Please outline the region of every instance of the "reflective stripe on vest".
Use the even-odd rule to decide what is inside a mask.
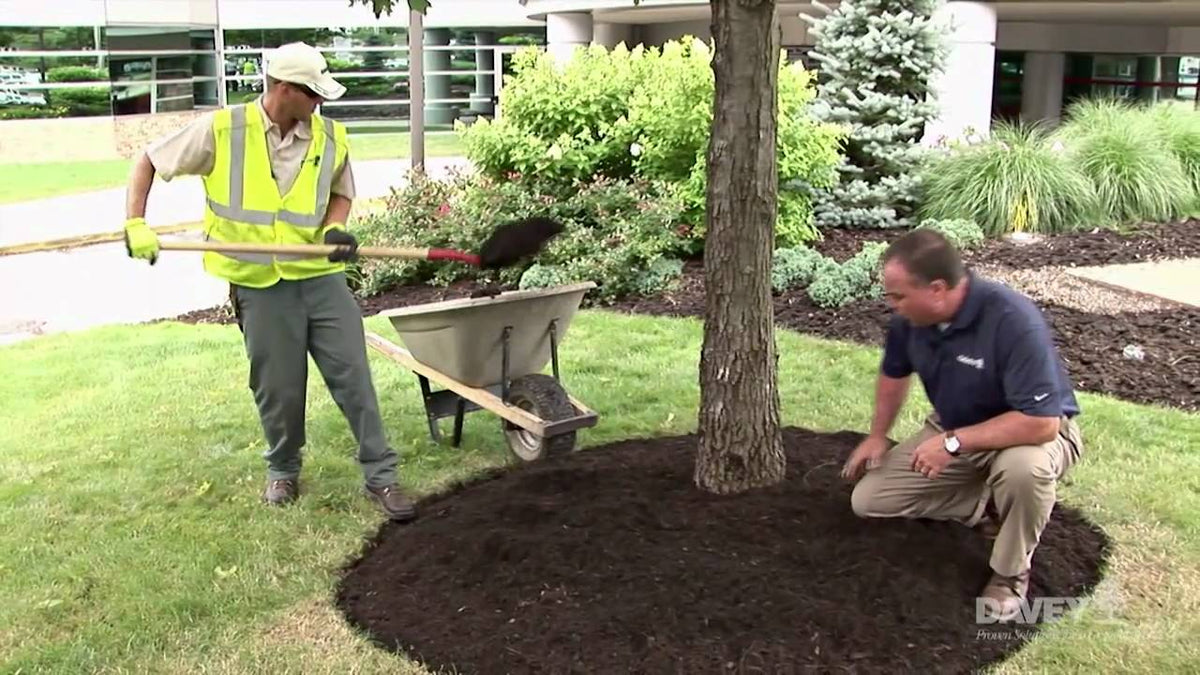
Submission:
[[[298,227],[319,228],[323,224],[333,180],[336,161],[335,130],[331,119],[323,118],[325,137],[321,168],[318,180],[313,214],[303,214],[282,210],[278,213],[245,209],[243,205],[244,178],[246,159],[246,109],[242,106],[232,107],[230,185],[228,206],[208,199],[209,208],[218,216],[225,219],[258,225],[273,225],[276,219]]]

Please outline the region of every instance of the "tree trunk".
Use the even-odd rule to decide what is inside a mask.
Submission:
[[[699,418],[700,443],[694,478],[699,488],[722,495],[774,484],[784,478],[785,464],[780,426],[773,307],[770,282],[777,200],[777,88],[780,42],[774,0],[711,0],[715,87],[714,114],[708,156],[705,262],[706,304],[704,337],[700,367],[701,403]]]

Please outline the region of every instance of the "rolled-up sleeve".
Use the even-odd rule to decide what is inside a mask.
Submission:
[[[333,185],[331,189],[332,193],[353,200],[356,195],[356,188],[353,175],[350,157],[347,155],[342,167],[336,172]]]
[[[215,161],[215,135],[212,129],[212,114],[206,114],[181,128],[153,142],[146,150],[148,156],[155,169],[156,174],[167,182],[180,175],[208,175],[213,169]]]
[[[885,376],[898,379],[908,376],[914,371],[908,351],[908,329],[907,324],[897,317],[893,317],[889,324],[884,344],[880,370]]]

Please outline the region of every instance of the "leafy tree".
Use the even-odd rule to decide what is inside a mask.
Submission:
[[[786,466],[780,421],[771,279],[778,187],[777,146],[780,37],[775,0],[710,0],[714,46],[713,66],[715,87],[710,141],[706,159],[706,236],[705,245],[706,307],[700,369],[699,448],[693,477],[698,487],[711,493],[727,494],[775,484],[784,479]],[[350,0],[371,5],[378,16],[393,9],[394,0]],[[429,0],[408,0],[409,9],[426,11]]]

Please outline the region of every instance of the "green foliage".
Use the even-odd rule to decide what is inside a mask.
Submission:
[[[988,141],[952,148],[923,166],[922,177],[924,199],[919,213],[922,219],[945,220],[968,220],[979,225],[987,236],[998,236],[1014,231],[1059,233],[1094,225],[1100,212],[1095,186],[1073,164],[1063,145],[1040,126],[997,123]]]
[[[106,82],[110,79],[108,72],[100,68],[77,66],[68,66],[49,69],[46,74],[46,81],[52,83],[75,82]]]
[[[1200,200],[1200,115],[1191,104],[1167,103],[1155,107],[1152,111],[1155,118],[1154,127],[1159,129],[1167,147],[1177,158],[1191,183],[1193,196]]]
[[[866,242],[856,255],[841,264],[806,246],[777,249],[774,254],[772,268],[772,285],[775,292],[781,293],[806,287],[806,292],[814,303],[823,308],[836,308],[855,301],[880,296],[881,290],[879,283],[880,262],[887,245],[880,242]]]
[[[824,267],[837,264],[832,260],[827,258],[815,250],[804,245],[778,249],[774,253],[772,267],[772,287],[775,292],[780,293],[807,286],[818,276]]]
[[[422,282],[442,284],[494,274],[490,281],[528,287],[593,280],[600,286],[588,296],[595,300],[606,300],[632,293],[653,293],[664,289],[682,268],[665,260],[680,246],[680,238],[673,226],[683,208],[669,191],[647,181],[602,179],[577,186],[565,199],[537,190],[535,186],[516,180],[495,181],[467,173],[445,180],[434,180],[418,174],[386,200],[385,208],[358,221],[354,228],[364,245],[435,247],[475,251],[499,223],[523,217],[546,216],[562,221],[566,229],[532,261],[493,273],[482,273],[473,268],[456,264],[374,259],[358,261],[354,270],[359,292],[370,295],[399,284]]]
[[[959,250],[963,251],[975,248],[985,242],[986,236],[982,229],[973,221],[965,219],[949,219],[943,220],[929,219],[921,222],[918,228],[931,229],[943,235]]]
[[[826,16],[815,18],[803,15],[816,39],[811,57],[820,64],[822,82],[812,111],[817,119],[850,127],[837,186],[816,191],[816,223],[819,228],[838,227],[861,228],[910,227],[919,200],[917,170],[926,152],[917,142],[927,123],[935,119],[938,111],[931,80],[942,69],[946,53],[942,28],[932,21],[940,0],[857,0],[840,4]]]
[[[551,54],[525,49],[514,58],[514,73],[502,93],[503,117],[498,121],[482,120],[458,127],[472,162],[494,180],[517,175],[554,194],[565,195],[572,185],[600,176],[619,180],[642,179],[671,185],[685,207],[682,219],[689,254],[702,250],[705,224],[708,138],[711,126],[714,89],[710,46],[689,37],[655,48],[619,46],[611,50],[596,45],[580,50],[566,63],[559,65]],[[776,224],[778,245],[789,246],[816,237],[811,218],[810,190],[835,183],[841,129],[812,120],[807,109],[815,94],[811,74],[800,65],[781,63],[779,79],[779,216]]]
[[[68,109],[64,106],[0,106],[0,120],[11,119],[27,119],[58,118],[65,117],[68,113]]]
[[[1167,221],[1183,215],[1196,203],[1196,195],[1192,179],[1171,146],[1170,135],[1164,132],[1163,117],[1148,107],[1110,99],[1093,99],[1074,104],[1067,110],[1067,120],[1057,134],[1067,145],[1069,158],[1094,186],[1108,224],[1121,225]],[[1187,126],[1177,122],[1175,127],[1186,140]]]

